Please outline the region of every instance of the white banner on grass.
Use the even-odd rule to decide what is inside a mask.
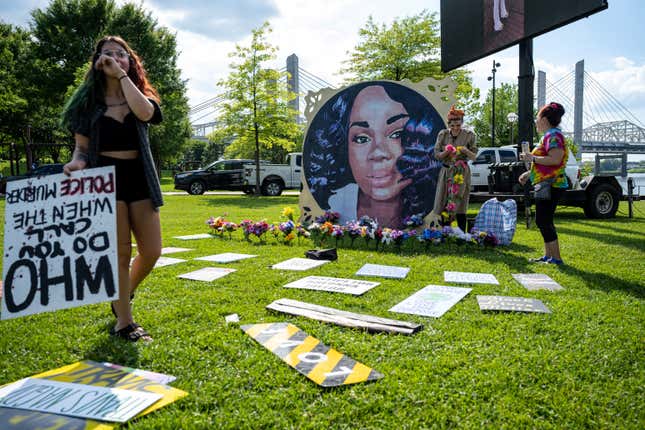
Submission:
[[[305,258],[293,258],[276,264],[272,266],[273,269],[288,270],[298,271],[302,271],[314,268],[330,262],[327,260],[313,260]]]
[[[7,319],[112,300],[118,296],[115,184],[114,167],[104,167],[73,172],[71,176],[59,174],[8,182],[6,195],[3,258],[3,270],[4,292],[2,299],[2,319]]]
[[[158,393],[111,388],[34,378],[27,378],[0,388],[0,407],[4,407],[35,411],[104,421],[124,423],[164,396]]]
[[[183,279],[187,279],[200,281],[211,282],[216,279],[223,277],[231,273],[236,271],[236,269],[227,268],[223,268],[207,267],[191,272],[179,275],[178,277]]]
[[[428,285],[407,298],[390,309],[391,312],[411,314],[433,317],[440,317],[470,292],[471,288],[454,287],[446,286]]]
[[[564,289],[561,285],[547,275],[545,274],[531,273],[533,274],[512,274],[512,277],[528,290],[539,290],[544,289],[552,291],[559,291]]]
[[[195,260],[207,261],[211,262],[222,263],[227,263],[245,259],[257,257],[257,255],[244,254],[234,253],[223,253],[201,257],[195,258]]]
[[[174,247],[164,247],[163,249],[162,247],[161,254],[163,255],[167,254],[176,253],[189,251],[193,250],[188,248]]]
[[[158,268],[167,266],[181,263],[186,261],[185,259],[181,259],[161,256],[157,261],[154,266],[154,268]]]
[[[474,284],[490,284],[499,285],[499,282],[493,274],[480,273],[462,272],[444,271],[444,281],[447,282],[461,283]]]
[[[358,280],[341,278],[314,276],[309,276],[290,283],[283,286],[286,288],[290,288],[314,290],[343,293],[355,295],[361,295],[380,284],[379,282],[375,282]]]
[[[356,275],[361,276],[374,276],[386,278],[402,279],[405,278],[410,270],[410,268],[406,267],[391,266],[385,265],[380,265],[367,263],[360,268],[356,273]]]
[[[213,236],[209,234],[205,233],[201,234],[196,234],[190,235],[178,236],[174,237],[175,239],[184,240],[195,240],[200,239],[213,238]]]

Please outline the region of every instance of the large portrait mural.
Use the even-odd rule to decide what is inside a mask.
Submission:
[[[449,79],[437,81],[428,79],[419,83],[384,81],[363,82],[334,91],[328,89],[306,95],[308,124],[303,147],[303,188],[300,199],[302,222],[310,223],[326,211],[339,212],[341,224],[367,216],[377,221],[382,227],[402,228],[406,218],[416,215],[423,217],[431,211],[433,206],[437,179],[441,164],[434,157],[433,151],[438,132],[446,127],[444,120],[453,97],[455,83]]]

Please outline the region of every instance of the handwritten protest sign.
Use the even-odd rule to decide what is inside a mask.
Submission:
[[[361,295],[380,284],[379,282],[365,281],[352,279],[316,276],[309,276],[284,285],[285,288],[289,288],[315,290],[331,292],[335,292],[356,295]]]
[[[374,276],[388,278],[401,279],[405,278],[410,270],[410,268],[404,267],[381,265],[366,263],[356,273],[356,275],[361,276]]]
[[[3,259],[3,275],[4,289],[1,318],[6,319],[112,300],[118,296],[115,182],[113,166],[74,172],[70,177],[60,174],[8,182],[6,196]]]
[[[446,286],[428,285],[407,298],[390,309],[391,312],[411,314],[433,317],[439,318],[470,292],[472,288],[452,287]]]

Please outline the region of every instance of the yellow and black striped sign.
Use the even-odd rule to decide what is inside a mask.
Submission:
[[[323,344],[317,339],[309,335],[292,324],[286,323],[267,323],[241,326],[242,330],[299,372],[322,387],[332,387],[370,381],[382,378],[382,374]]]

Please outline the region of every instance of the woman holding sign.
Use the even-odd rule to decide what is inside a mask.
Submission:
[[[148,124],[159,124],[162,119],[157,93],[148,80],[140,58],[122,38],[115,36],[106,36],[99,41],[92,57],[92,64],[86,74],[85,79],[65,105],[62,121],[74,134],[76,144],[72,160],[64,166],[64,173],[69,175],[74,171],[91,167],[114,166],[116,174],[117,225],[119,286],[119,298],[112,303],[112,311],[118,320],[110,333],[130,341],[152,341],[151,336],[140,326],[134,322],[130,301],[136,288],[151,271],[161,252],[161,236],[159,208],[163,203],[158,177],[152,157],[148,136]],[[137,254],[130,267],[132,245],[131,238],[132,233],[137,241]]]

